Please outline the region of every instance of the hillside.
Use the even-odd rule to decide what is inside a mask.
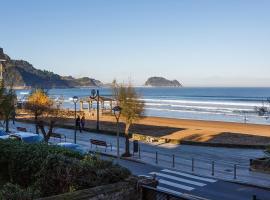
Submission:
[[[8,85],[12,85],[16,88],[32,87],[55,88],[63,88],[78,87],[97,86],[101,86],[102,84],[100,81],[87,77],[77,79],[72,77],[73,76],[64,77],[49,71],[45,70],[40,70],[33,67],[29,62],[22,60],[14,60],[4,53],[2,48],[0,48],[0,54],[6,58],[4,76],[5,83]]]
[[[182,87],[182,84],[178,82],[180,81],[174,80],[169,80],[162,77],[151,77],[145,82],[145,86],[160,87]]]

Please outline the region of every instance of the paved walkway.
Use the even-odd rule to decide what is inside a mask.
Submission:
[[[166,143],[148,143],[140,142],[140,157],[137,152],[132,158],[132,159],[150,164],[173,169],[177,169],[186,172],[191,172],[195,175],[200,175],[217,178],[218,179],[227,180],[246,183],[270,188],[270,174],[266,174],[249,171],[249,160],[252,159],[265,156],[264,155],[263,151],[258,149],[242,149],[230,148],[208,147],[185,145],[177,145]],[[83,132],[81,133],[77,132],[77,143],[82,145],[89,150],[96,151],[116,156],[116,138],[115,136],[100,134],[101,133]],[[112,151],[108,148],[106,153],[104,148],[100,147],[93,147],[91,150],[89,140],[90,138],[102,140],[112,144]],[[58,128],[53,132],[64,134],[67,138],[67,142],[73,142],[74,136],[74,130]],[[16,122],[16,126],[26,127],[30,131],[34,132],[35,128],[34,125]],[[120,137],[120,152],[123,153],[124,149],[125,141],[123,137]],[[60,142],[58,138],[54,139],[52,137],[51,142]],[[133,145],[131,145],[131,153],[133,150]]]

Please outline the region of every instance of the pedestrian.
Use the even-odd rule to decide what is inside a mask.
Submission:
[[[81,132],[82,132],[81,127],[81,122],[80,124],[81,120],[79,114],[76,119],[76,130],[80,129],[78,130]]]
[[[85,127],[85,117],[84,114],[81,118],[81,127],[83,131]]]

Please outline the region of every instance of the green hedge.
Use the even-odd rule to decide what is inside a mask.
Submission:
[[[19,195],[24,196],[21,194],[23,190],[26,196],[40,197],[49,196],[92,187],[121,181],[129,176],[130,172],[126,169],[116,165],[109,161],[104,161],[89,155],[84,157],[79,153],[56,146],[50,146],[46,144],[28,144],[17,141],[4,140],[0,140],[0,148],[1,152],[0,159],[0,178],[10,183],[0,191],[1,199],[9,199],[8,197],[11,193],[7,192],[12,189],[16,191],[14,195]]]

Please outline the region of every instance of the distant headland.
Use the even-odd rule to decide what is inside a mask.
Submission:
[[[163,77],[151,77],[145,82],[145,86],[158,87],[182,87],[182,85],[179,81],[175,80],[169,80]]]
[[[15,60],[11,59],[8,55],[4,54],[3,48],[0,48],[0,56],[4,56],[6,61],[4,64],[5,66],[5,70],[3,78],[5,82],[8,86],[12,84],[15,89],[29,89],[34,87],[51,88],[63,88],[86,87],[98,87],[104,85],[101,81],[91,78],[87,77],[79,78],[75,78],[71,76],[61,76],[52,72],[45,70],[40,70],[33,67],[29,62],[22,60]]]

